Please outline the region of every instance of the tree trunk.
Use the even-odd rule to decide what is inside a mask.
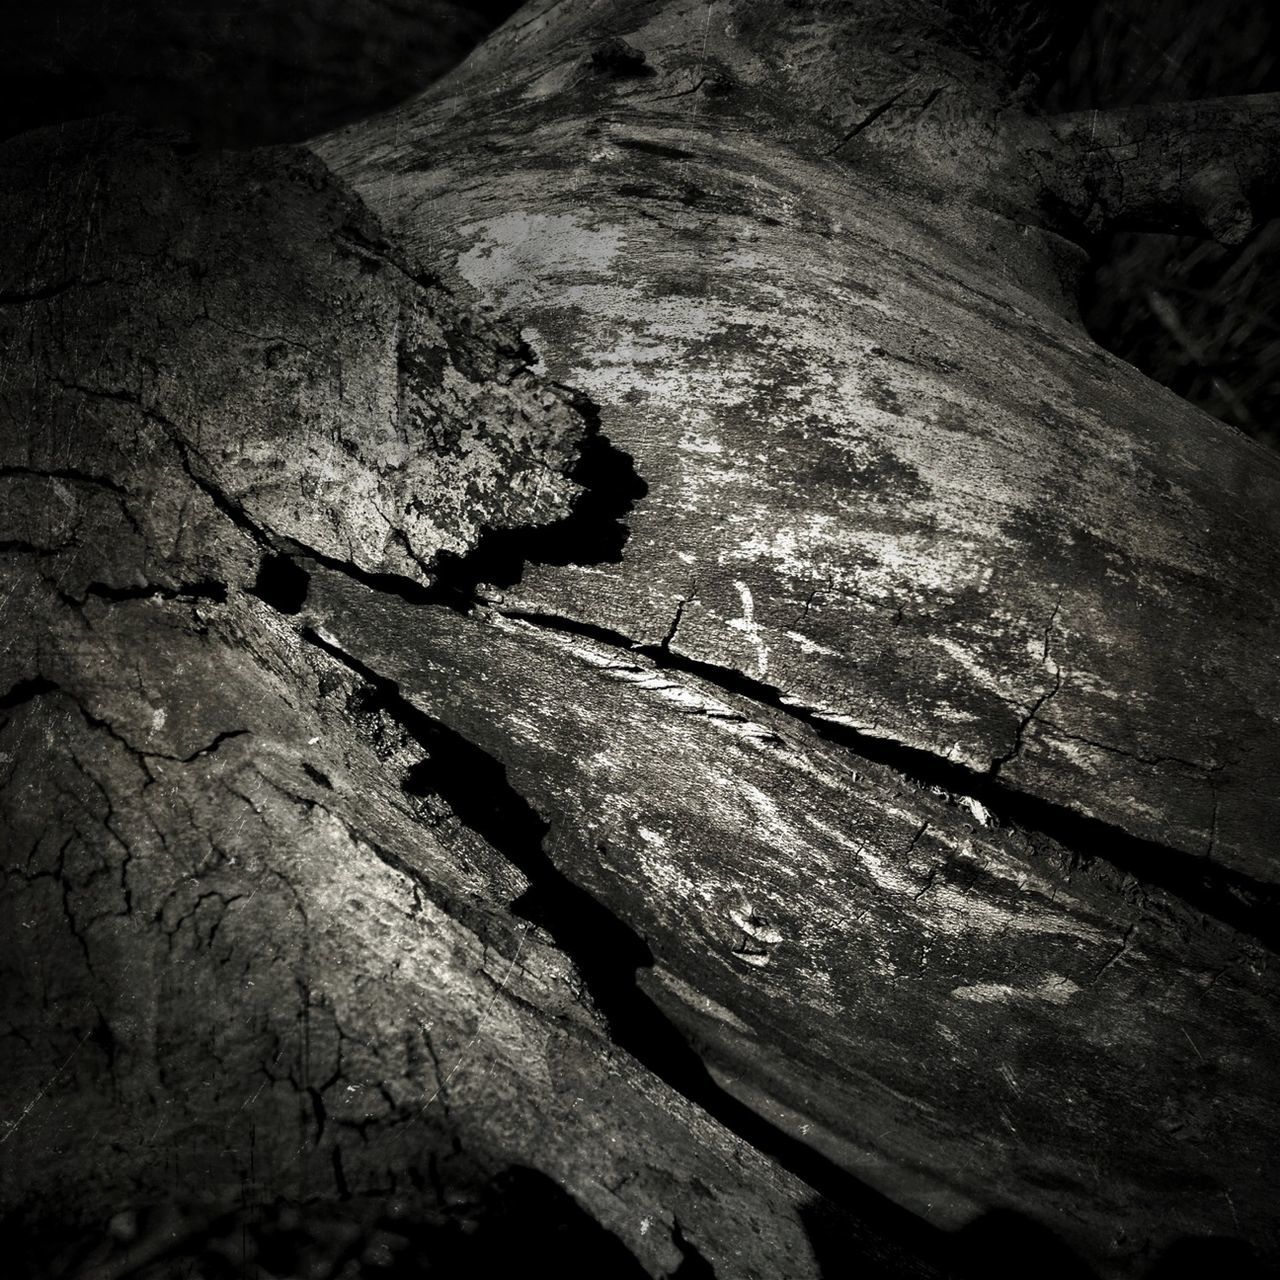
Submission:
[[[300,148],[197,154],[105,121],[21,136],[5,145],[2,483],[8,607],[3,709],[8,1126],[0,1137],[3,1200],[21,1229],[71,1229],[145,1206],[179,1206],[148,1234],[60,1263],[128,1275],[235,1209],[267,1270],[265,1206],[282,1199],[427,1224],[436,1258],[516,1167],[541,1190],[558,1246],[658,1275],[1148,1274],[1189,1254],[1236,1270],[1280,1261],[1271,1171],[1280,1123],[1275,970],[1280,687],[1274,662],[1280,463],[1093,345],[1073,313],[1080,238],[1112,220],[1164,218],[1232,239],[1270,207],[1264,166],[1240,162],[1226,191],[1214,135],[1239,117],[1217,105],[1186,147],[1161,146],[1154,115],[1102,122],[1109,165],[1139,133],[1143,183],[1118,184],[1073,121],[1028,118],[973,6],[550,1],[527,6],[451,76],[411,104]],[[503,1244],[518,1259],[538,1230],[531,1217]]]

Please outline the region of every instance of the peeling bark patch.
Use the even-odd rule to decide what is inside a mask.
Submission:
[[[532,373],[533,353],[504,325],[466,311],[442,288],[400,267],[371,218],[310,153],[289,149],[224,156],[179,156],[120,127],[105,141],[84,127],[10,140],[0,162],[30,163],[32,151],[65,187],[40,251],[57,254],[79,241],[86,277],[103,276],[95,287],[33,288],[25,306],[0,311],[0,347],[15,356],[33,342],[40,356],[33,374],[53,398],[52,410],[29,435],[5,440],[0,475],[11,482],[119,476],[94,502],[97,511],[112,494],[128,509],[144,503],[155,481],[158,445],[144,426],[110,406],[132,406],[162,432],[197,482],[260,536],[351,563],[368,574],[397,574],[428,584],[441,554],[465,555],[486,530],[533,526],[566,518],[579,488],[570,477],[588,429],[567,395]],[[14,185],[2,196],[14,267],[28,258],[20,229],[40,221],[28,204],[41,196]],[[65,536],[50,545],[74,551],[78,497],[70,494]],[[28,413],[11,383],[9,412],[20,422]],[[37,260],[31,268],[38,279],[62,266]],[[76,181],[83,163],[95,172],[96,185]]]
[[[481,586],[509,587],[521,580],[526,564],[583,565],[620,562],[630,531],[626,516],[648,492],[648,485],[636,471],[631,456],[613,445],[600,429],[598,409],[587,395],[563,386],[560,391],[587,423],[587,434],[570,477],[579,487],[568,516],[535,529],[491,530],[482,535],[474,549],[462,556],[443,554],[437,570],[438,582],[469,602]]]

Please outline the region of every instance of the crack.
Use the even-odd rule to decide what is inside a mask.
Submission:
[[[676,610],[672,621],[668,630],[662,639],[659,646],[663,652],[669,652],[671,645],[674,641],[682,621],[685,609],[689,604],[697,602],[697,582],[691,585],[689,596],[678,601]]]
[[[684,1234],[679,1219],[673,1216],[671,1232],[672,1242],[681,1254],[681,1262],[671,1274],[673,1280],[715,1280],[716,1273],[714,1268],[703,1254]]]
[[[897,105],[910,86],[908,84],[886,100],[874,107],[842,136],[839,142],[826,153],[828,156],[836,154],[854,138],[866,130],[885,114]],[[922,112],[932,105],[942,91],[942,87],[935,87],[919,103],[902,104]]]
[[[0,306],[21,306],[35,302],[49,300],[75,288],[88,288],[111,282],[101,278],[84,279],[77,277],[26,290],[0,291]]]
[[[1220,800],[1217,781],[1211,779],[1210,784],[1213,795],[1213,806],[1204,855],[1205,861],[1212,861],[1217,843],[1220,809]]]
[[[114,586],[100,582],[88,583],[79,599],[68,595],[64,598],[77,607],[86,603],[89,597],[93,597],[118,602],[142,599],[185,600],[204,599],[219,603],[225,603],[228,597],[228,585],[224,582],[213,580],[186,582],[171,587],[154,584],[144,584],[136,586]]]
[[[148,778],[147,786],[157,781],[147,762],[153,760],[162,760],[183,765],[190,764],[203,757],[217,753],[224,742],[252,734],[247,727],[220,731],[210,741],[185,756],[143,749],[133,743],[108,720],[92,713],[76,693],[62,686],[50,685],[50,689],[65,694],[89,726],[105,733],[124,748],[139,764]]]
[[[1096,984],[1105,972],[1114,964],[1130,949],[1131,941],[1138,927],[1138,921],[1129,925],[1115,951],[1106,959],[1086,985],[1091,987]]]
[[[231,730],[220,731],[210,742],[184,757],[178,757],[149,752],[142,753],[157,758],[161,758],[184,764],[188,764],[203,756],[215,754],[224,742],[240,737],[250,735],[252,731],[245,728]]]
[[[782,714],[862,760],[890,769],[899,779],[942,795],[973,813],[977,804],[1000,825],[1049,838],[1066,851],[1074,867],[1110,866],[1181,901],[1190,911],[1211,917],[1274,951],[1280,951],[1280,889],[1191,853],[1132,834],[1118,826],[1058,803],[1014,788],[989,771],[983,773],[925,750],[844,725],[788,699],[776,686],[731,669],[696,660],[657,644],[642,644],[613,629],[548,613],[498,610],[499,616],[525,622],[552,632],[581,636],[647,659],[656,666],[692,676],[730,694]]]
[[[1071,733],[1055,722],[1044,720],[1040,722],[1064,739],[1075,742],[1149,766],[1157,766],[1163,764],[1177,764],[1204,776],[1212,782],[1212,775],[1220,773],[1225,766],[1221,764],[1209,765],[1172,755],[1161,755],[1147,756],[1116,745],[1102,742],[1083,735]]]
[[[637,983],[637,971],[655,962],[646,941],[603,901],[566,875],[543,848],[550,825],[509,782],[503,762],[410,702],[395,683],[311,628],[304,628],[301,637],[349,669],[375,691],[382,705],[427,752],[434,769],[418,772],[417,785],[430,784],[463,821],[528,878],[530,888],[510,907],[516,915],[549,934],[556,946],[575,964],[615,1043],[686,1099],[830,1200],[865,1221],[877,1221],[884,1236],[916,1258],[942,1259],[945,1236],[863,1183],[827,1157],[771,1123],[717,1084],[693,1046]]]
[[[40,468],[22,465],[13,464],[0,466],[0,478],[30,477],[37,479],[64,480],[98,487],[119,495],[126,495],[128,491],[121,483],[108,477],[99,476],[70,467],[52,468]]]
[[[91,399],[101,399],[129,406],[159,427],[174,449],[184,473],[236,527],[247,533],[256,543],[268,549],[273,549],[274,540],[270,532],[256,522],[212,481],[201,475],[192,460],[200,455],[190,446],[176,423],[144,401],[139,394],[128,391],[115,391],[87,386],[61,378],[51,372],[46,376],[58,386]]]
[[[58,685],[42,676],[36,676],[18,680],[7,692],[0,696],[0,710],[8,710],[21,706],[47,694],[60,691]]]
[[[1054,681],[1052,686],[1039,695],[1022,717],[1015,731],[1014,739],[1008,751],[1001,755],[992,759],[988,772],[992,778],[997,777],[1004,766],[1019,756],[1022,750],[1026,731],[1037,718],[1039,711],[1060,691],[1062,684],[1062,673],[1060,667],[1054,671]],[[1046,657],[1041,661],[1047,661],[1048,632],[1046,628],[1045,651]]]
[[[888,99],[874,107],[860,120],[856,123],[843,135],[838,143],[826,153],[832,156],[859,134],[869,127],[884,114],[891,109],[906,92],[908,88],[905,86]]]
[[[476,602],[481,584],[503,587],[519,582],[529,562],[563,565],[581,562],[583,547],[593,548],[591,563],[619,562],[630,531],[624,517],[648,490],[630,455],[612,445],[601,429],[599,409],[586,394],[557,382],[549,384],[569,408],[584,421],[584,437],[569,477],[580,486],[568,515],[547,525],[485,528],[471,549],[464,554],[441,552],[425,583],[401,574],[365,570],[352,561],[330,555],[258,523],[195,464],[200,454],[190,446],[178,425],[133,392],[93,388],[49,374],[50,379],[64,390],[129,406],[160,428],[175,450],[184,473],[235,526],[247,534],[265,553],[253,593],[286,614],[299,612],[306,599],[305,570],[296,561],[310,561],[355,579],[373,590],[393,594],[411,603],[444,604],[464,613]],[[532,364],[531,351],[513,353]],[[37,547],[23,548],[39,554],[54,554]]]
[[[1059,597],[1044,628],[1041,659],[1041,665],[1047,665],[1050,654],[1051,638],[1055,623],[1061,608],[1062,599]]]

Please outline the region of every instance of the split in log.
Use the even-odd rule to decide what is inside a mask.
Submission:
[[[656,1275],[1148,1274],[1195,1240],[1228,1239],[1269,1265],[1280,1256],[1271,1173],[1280,1122],[1275,953],[1280,690],[1273,668],[1280,462],[1095,348],[1075,324],[1069,288],[1081,251],[1043,221],[1055,198],[1034,129],[932,5],[905,6],[895,48],[885,7],[560,3],[529,6],[450,78],[402,110],[299,148],[200,155],[104,122],[11,139],[3,201],[0,424],[7,624],[0,702],[5,844],[4,1054],[15,1106],[0,1139],[0,1189],[15,1222],[106,1220],[122,1208],[186,1199],[186,1223],[239,1203],[383,1200],[423,1223],[513,1184],[602,1256]],[[93,1261],[108,1271],[146,1263],[141,1245]]]

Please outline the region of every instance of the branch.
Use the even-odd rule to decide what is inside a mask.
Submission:
[[[1042,173],[1048,198],[1093,234],[1111,228],[1206,235],[1224,244],[1239,244],[1255,226],[1278,211],[1275,155],[1280,133],[1280,94],[1254,95],[1063,115],[1035,123],[1048,130],[1047,148],[1048,170]]]

